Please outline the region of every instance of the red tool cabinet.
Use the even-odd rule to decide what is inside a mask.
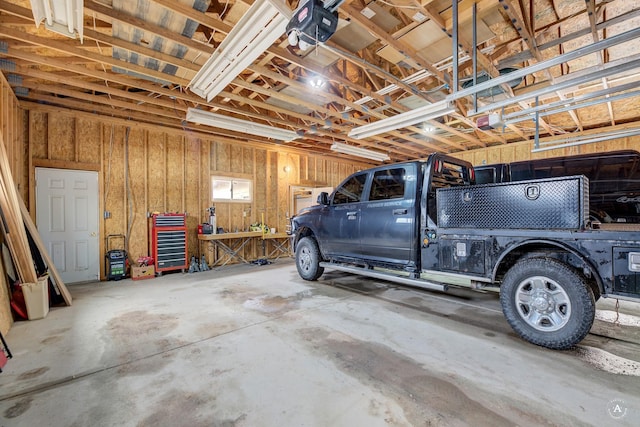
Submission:
[[[152,222],[151,234],[150,235],[151,240],[150,245],[155,264],[155,271],[161,273],[162,271],[177,270],[184,270],[188,268],[186,214],[177,214],[165,213],[163,214],[153,214],[151,218]]]

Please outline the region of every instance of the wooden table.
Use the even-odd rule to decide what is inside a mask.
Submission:
[[[223,263],[219,264],[223,259],[215,259],[211,267],[226,265],[230,260],[235,259],[246,264],[251,263],[242,256],[241,251],[253,238],[258,238],[262,237],[262,231],[256,231],[254,232],[240,232],[230,233],[208,234],[198,234],[198,240],[201,241],[209,242],[215,250],[217,247],[230,256],[225,259]]]
[[[269,233],[262,235],[263,247],[263,253],[264,257],[269,259],[272,258],[276,260],[282,256],[291,256],[291,236],[286,233]],[[272,241],[273,247],[269,253],[266,252],[267,248],[267,241]]]

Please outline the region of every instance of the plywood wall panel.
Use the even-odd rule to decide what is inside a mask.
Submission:
[[[231,160],[230,147],[230,143],[220,142],[216,142],[215,146],[214,157],[214,170],[217,172],[233,172],[230,168]]]
[[[198,243],[196,232],[198,224],[209,220],[206,208],[215,204],[217,225],[227,231],[244,230],[264,217],[265,223],[280,230],[285,230],[290,198],[289,188],[304,181],[304,185],[335,185],[356,169],[363,169],[363,165],[353,165],[346,161],[314,155],[296,153],[285,147],[273,144],[262,147],[224,140],[218,140],[194,133],[180,133],[171,129],[130,126],[129,122],[102,122],[94,116],[78,114],[58,114],[58,109],[52,114],[29,111],[29,147],[31,160],[56,162],[63,158],[70,158],[65,164],[72,168],[75,162],[79,168],[96,163],[102,185],[100,197],[102,209],[111,213],[111,218],[102,220],[101,241],[109,234],[129,234],[129,254],[134,261],[140,256],[148,254],[148,225],[147,212],[187,212],[189,255],[207,254],[208,261],[212,262],[214,255],[205,244]],[[213,203],[211,199],[211,175],[247,178],[253,181],[253,199],[251,203]],[[262,245],[255,242],[242,254],[249,259],[262,256]],[[54,147],[57,138],[67,139],[63,148]],[[131,127],[128,139],[128,151],[125,146],[126,126]],[[103,244],[101,252],[112,249]],[[122,241],[112,241],[119,247]],[[70,127],[74,129],[71,133],[66,133]],[[291,167],[287,173],[284,166]],[[33,172],[30,167],[30,180]]]
[[[297,166],[295,164],[295,157],[282,153],[278,153],[278,164],[277,171],[278,177],[277,196],[278,194],[276,208],[268,219],[267,225],[271,228],[283,229],[285,226],[288,209],[289,211],[290,201],[289,190],[291,185],[297,183],[291,178],[296,175]]]
[[[254,201],[251,216],[251,221],[256,222],[256,216],[255,212],[257,207],[264,209],[268,202],[267,200],[268,190],[268,176],[267,153],[265,150],[256,149],[255,154],[255,169],[254,192]]]
[[[166,152],[165,134],[161,132],[149,131],[147,138],[147,149],[146,153],[147,171],[147,198],[148,210],[152,213],[157,212],[159,213],[166,212],[165,195]]]
[[[231,145],[229,148],[230,155],[229,160],[229,171],[234,171],[238,173],[243,173],[244,169],[243,161],[244,153],[243,147],[239,145]]]
[[[279,186],[278,179],[278,152],[269,152],[268,157],[268,173],[267,180],[268,184],[267,193],[267,202],[265,207],[263,208],[258,207],[257,212],[257,221],[261,220],[262,214],[264,214],[265,221],[272,221],[277,217],[278,203],[278,190]]]
[[[182,137],[178,135],[167,135],[167,168],[165,172],[166,176],[166,186],[167,204],[166,211],[171,212],[181,213],[185,212],[185,205],[184,201],[185,187],[184,152],[184,141]]]
[[[104,171],[105,188],[103,197],[105,209],[110,212],[110,218],[105,219],[104,225],[105,239],[107,235],[126,234],[126,210],[125,197],[126,191],[124,178],[125,166],[124,144],[126,129],[123,127],[116,126],[113,133],[113,139],[110,138],[111,129],[107,128],[103,130],[106,140],[110,141],[105,151],[102,168]]]
[[[551,158],[552,157],[597,153],[620,150],[633,150],[640,151],[640,135],[631,137],[599,142],[595,143],[578,145],[537,152],[531,152],[535,144],[530,141],[519,143],[515,143],[482,149],[451,154],[455,157],[469,161],[476,166],[482,164],[481,159],[488,159],[487,164],[500,162],[505,163],[535,159]]]
[[[84,163],[96,164],[100,163],[100,148],[102,143],[101,138],[101,124],[97,121],[79,117],[76,121],[76,141],[74,145],[76,149],[76,161]]]
[[[205,220],[205,208],[201,206],[200,197],[200,153],[201,140],[191,137],[185,137],[184,141],[185,193],[185,210],[187,214],[186,223],[188,230],[196,230],[198,224],[209,221],[207,216]],[[188,240],[188,253],[191,255],[199,256],[199,252],[197,239],[189,237]]]
[[[71,161],[76,161],[75,151],[76,143],[76,120],[73,116],[65,115],[48,115],[48,136],[49,140],[48,149],[48,159],[53,160]]]
[[[141,256],[146,256],[151,254],[148,246],[148,228],[146,191],[147,179],[146,145],[147,135],[146,131],[139,129],[131,129],[129,133],[127,152],[127,182],[124,183],[127,203],[126,221],[127,225],[128,245],[127,249],[130,256],[134,262]]]
[[[48,139],[47,134],[48,114],[46,113],[33,111],[29,113],[29,146],[32,158],[39,159],[48,159]]]
[[[254,154],[256,149],[248,147],[244,147],[242,157],[243,155],[243,167],[242,171],[244,174],[253,175],[254,173]]]

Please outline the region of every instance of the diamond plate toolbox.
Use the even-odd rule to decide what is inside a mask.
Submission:
[[[580,229],[585,227],[589,212],[589,180],[583,175],[506,183],[443,188],[436,191],[438,226],[448,228],[521,229]]]

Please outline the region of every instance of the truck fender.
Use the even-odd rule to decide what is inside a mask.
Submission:
[[[552,240],[540,239],[531,239],[519,243],[508,250],[501,254],[494,266],[491,275],[491,281],[496,282],[498,277],[502,275],[519,259],[531,252],[547,251],[550,249],[554,252],[564,252],[572,254],[584,264],[589,271],[591,277],[595,282],[597,289],[593,289],[595,294],[596,290],[601,294],[604,293],[604,284],[596,269],[588,258],[573,248],[562,242]],[[515,254],[520,251],[520,254]]]

